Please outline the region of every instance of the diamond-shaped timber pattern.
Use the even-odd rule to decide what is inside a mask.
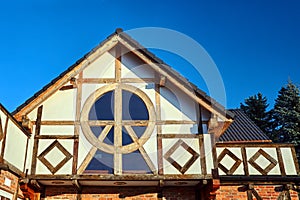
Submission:
[[[242,161],[234,154],[229,150],[226,148],[225,148],[218,157],[218,167],[225,173],[227,174],[225,175],[232,175],[240,165]],[[222,164],[221,163],[221,162],[226,155],[227,155],[235,161],[235,163],[230,167],[232,168],[228,169]]]
[[[278,162],[272,157],[262,149],[259,149],[248,161],[253,167],[263,175],[267,175],[277,164]],[[268,166],[263,169],[262,168],[256,161],[259,157],[260,156],[262,156],[267,159],[270,163]]]
[[[50,171],[53,175],[55,173],[64,165],[72,158],[72,156],[56,139],[52,144],[45,149],[38,157],[38,158]],[[65,156],[65,158],[60,161],[56,166],[53,166],[45,157],[45,156],[52,151],[55,147],[62,152]]]
[[[180,139],[165,153],[164,158],[171,164],[179,171],[183,174],[186,172],[197,159],[200,155],[184,142],[184,141]],[[172,154],[181,146],[188,152],[193,156],[182,166],[172,158]]]

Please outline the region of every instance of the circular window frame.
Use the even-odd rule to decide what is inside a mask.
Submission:
[[[114,83],[110,85],[104,86],[98,89],[89,96],[86,101],[82,109],[80,117],[80,123],[82,131],[88,141],[95,147],[107,153],[113,154],[116,153],[127,154],[135,151],[142,147],[148,140],[151,136],[154,130],[156,120],[156,116],[154,107],[152,102],[148,96],[141,90],[131,85]],[[132,143],[122,146],[111,145],[99,140],[95,135],[91,129],[89,123],[89,114],[92,107],[97,100],[104,94],[111,91],[115,91],[116,89],[125,90],[132,93],[136,95],[144,102],[146,107],[148,111],[148,115],[149,117],[146,129],[140,138],[134,138]],[[114,120],[111,120],[111,124],[107,123],[104,127],[111,126],[113,129],[116,123],[114,116]],[[120,130],[121,132],[116,134],[122,134],[122,127]],[[95,120],[98,121],[108,121],[106,120]],[[123,128],[123,119],[121,125]],[[114,100],[114,104],[117,102]],[[101,131],[100,135],[103,133]]]

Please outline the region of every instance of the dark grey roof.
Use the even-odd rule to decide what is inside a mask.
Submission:
[[[133,39],[121,29],[119,27],[114,33],[107,37],[107,39],[102,42],[96,47],[77,61],[65,71],[61,73],[58,77],[54,79],[48,84],[30,98],[27,100],[14,111],[12,113],[13,115],[19,112],[20,110],[31,102],[52,85],[55,83],[67,73],[73,69],[90,55],[102,46],[111,38],[115,35],[118,35],[131,45],[137,50],[139,51],[148,57],[155,63],[160,64],[161,67],[167,72],[171,74],[175,77],[176,77],[179,82],[184,85],[188,85],[192,87],[195,92],[197,96],[202,97],[204,101],[210,105],[215,109],[229,118],[233,118],[234,115],[215,100],[209,96],[195,85],[182,76],[171,67],[165,63],[160,59],[153,54],[135,40]]]
[[[253,141],[260,142],[271,142],[271,141],[267,135],[240,109],[230,109],[229,111],[235,115],[234,117],[234,121],[233,122],[225,132],[219,139],[219,142],[255,142]]]

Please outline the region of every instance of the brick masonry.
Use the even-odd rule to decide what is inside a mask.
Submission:
[[[167,187],[163,189],[161,194],[161,196],[156,187],[84,187],[80,195],[82,200],[118,200],[122,199],[129,200],[191,200],[196,200],[195,187]],[[59,200],[63,199],[76,200],[77,196],[76,191],[73,187],[53,187],[47,187],[45,194],[48,200]],[[217,197],[216,200],[247,200],[247,196],[246,192],[238,192],[238,186],[221,186],[217,193]],[[274,191],[275,186],[255,186],[254,188],[263,199],[270,200],[277,200],[279,193]],[[290,191],[292,200],[298,200],[298,196],[296,192]],[[254,200],[257,198],[253,198]]]
[[[8,171],[0,170],[0,190],[4,191],[12,195],[14,195],[18,189],[18,177],[13,174],[9,172]],[[19,189],[18,196],[19,198],[23,198],[22,192]]]
[[[217,196],[216,200],[238,200],[247,199],[247,195],[246,192],[238,192],[238,187],[240,186],[221,186],[217,193]],[[261,186],[254,186],[254,188],[263,200],[277,200],[278,196],[279,196],[280,192],[275,192],[274,188],[277,186],[273,185],[267,185],[269,186],[263,185],[259,185]],[[292,200],[298,200],[298,197],[297,192],[293,191],[290,191],[290,195]],[[257,199],[253,197],[253,200],[255,200]]]
[[[128,200],[160,200],[158,199],[167,200],[195,200],[195,192],[194,187],[167,187],[163,189],[162,193],[159,192],[157,187],[84,187],[80,195],[82,200],[119,200],[123,199]],[[77,196],[76,192],[73,187],[56,187],[52,186],[46,188],[45,192],[45,196],[47,200],[54,200],[63,199],[76,200]]]
[[[83,188],[79,195],[74,186],[47,186],[41,199],[50,200],[76,200],[80,199],[85,200],[123,200],[121,199],[130,200],[193,200],[198,199],[194,187],[165,187],[161,190],[156,187],[108,187],[83,187]],[[217,196],[216,200],[240,200],[247,199],[247,195],[246,192],[238,192],[238,186],[221,186],[217,192]],[[17,186],[18,178],[14,175],[1,169],[0,176],[0,189],[13,195],[16,192],[18,185]],[[262,185],[258,186],[254,186],[254,188],[261,197],[265,200],[277,200],[279,193],[274,190],[275,186],[273,185],[265,186],[267,185]],[[296,192],[290,190],[291,198],[293,200],[298,200],[298,196]],[[18,198],[23,198],[21,191],[19,191]],[[5,179],[10,181],[5,183]],[[10,182],[10,186],[6,184]]]

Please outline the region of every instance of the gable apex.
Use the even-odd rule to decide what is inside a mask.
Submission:
[[[163,77],[167,77],[167,80],[171,82],[194,100],[224,121],[231,121],[234,115],[228,111],[220,104],[195,85],[189,81],[152,53],[123,31],[121,28],[117,28],[114,33],[109,36],[102,42],[93,49],[78,60],[66,70],[26,101],[21,105],[12,113],[16,119],[20,120],[22,116],[30,112],[48,97],[52,95],[56,91],[57,91],[67,83],[87,66],[104,53],[115,47],[118,44],[120,44],[128,49],[128,50],[141,59],[155,70],[159,74]]]

